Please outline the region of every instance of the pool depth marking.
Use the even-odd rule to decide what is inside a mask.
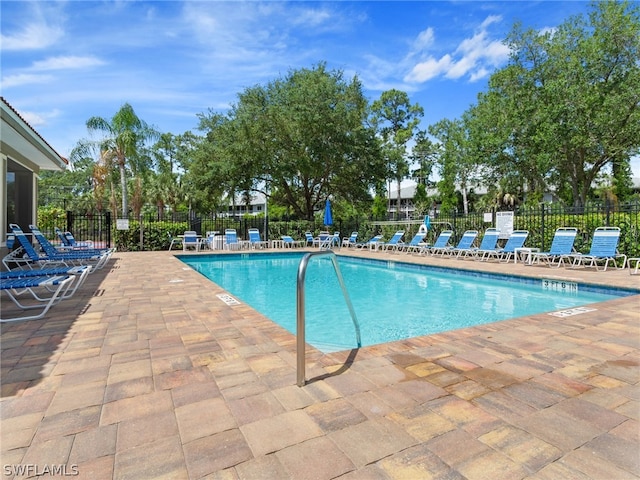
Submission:
[[[216,296],[221,300],[227,305],[231,306],[232,305],[240,305],[241,303],[236,299],[230,295],[226,294],[217,294]]]
[[[546,278],[542,278],[542,289],[545,290],[567,292],[574,293],[578,292],[578,285],[576,282]]]
[[[581,307],[577,307],[575,308],[559,311],[549,313],[549,315],[560,317],[566,317],[581,314],[597,310],[593,308]]]

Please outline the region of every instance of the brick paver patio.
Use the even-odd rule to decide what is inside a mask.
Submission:
[[[227,305],[214,295],[224,291],[183,264],[169,252],[117,253],[105,269],[93,274],[74,298],[53,307],[47,319],[1,325],[1,446],[3,478],[73,475],[88,479],[380,479],[640,479],[640,295],[594,304],[594,311],[564,318],[544,314],[327,355],[307,347],[307,386],[297,388],[295,337],[245,305]],[[635,288],[640,288],[640,277],[621,271],[566,270],[357,251],[348,253],[396,259]],[[3,301],[2,309],[14,308]]]

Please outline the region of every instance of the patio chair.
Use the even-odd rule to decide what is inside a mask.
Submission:
[[[312,246],[316,246],[319,248],[326,248],[330,245],[329,241],[333,238],[329,231],[320,231],[318,237],[313,238],[313,241]]]
[[[397,251],[402,251],[406,253],[414,252],[419,251],[425,246],[422,242],[427,232],[425,231],[420,231],[416,233],[409,243],[402,243],[398,245]]]
[[[37,226],[30,224],[29,227],[33,235],[44,252],[48,254],[58,254],[74,256],[90,256],[106,254],[110,254],[116,249],[112,248],[99,249],[95,248],[73,248],[69,249],[66,247],[56,248],[42,233]]]
[[[456,258],[464,254],[463,252],[467,251],[473,248],[473,244],[478,236],[478,230],[468,230],[463,233],[463,235],[458,243],[455,247],[448,249],[443,249],[442,253],[443,255],[456,256]]]
[[[482,261],[488,260],[494,256],[498,261],[507,262],[516,254],[518,249],[523,249],[524,245],[529,233],[527,230],[515,230],[510,235],[504,247],[489,251],[483,252],[482,256],[478,259]]]
[[[376,250],[380,249],[380,250],[387,252],[390,248],[392,251],[397,249],[399,244],[401,244],[401,240],[404,234],[404,230],[399,230],[401,231],[396,231],[389,241],[390,242],[378,242],[376,245]]]
[[[94,249],[94,244],[90,241],[86,241],[80,242],[76,241],[72,233],[68,231],[63,232],[57,227],[54,228],[55,232],[60,240],[63,248],[68,249]]]
[[[589,253],[587,254],[576,253],[563,256],[567,259],[572,261],[571,268],[586,267],[594,267],[597,271],[600,264],[604,263],[604,267],[602,271],[605,271],[611,261],[615,269],[624,269],[626,264],[626,255],[618,253],[617,249],[619,241],[620,231],[620,227],[597,227],[594,233]],[[622,260],[621,266],[618,266],[618,259]]]
[[[182,238],[182,243],[183,253],[191,249],[195,250],[196,252],[200,251],[201,240],[198,235],[196,231],[185,231]]]
[[[67,288],[61,296],[60,299],[70,298],[85,281],[92,268],[89,264],[83,266],[63,267],[57,267],[37,269],[16,269],[8,271],[4,271],[0,272],[0,279],[4,280],[26,278],[34,277],[71,275],[76,278],[73,289]]]
[[[575,238],[577,234],[577,228],[571,227],[559,227],[555,232],[549,252],[532,252],[531,255],[529,265],[539,264],[541,260],[545,261],[548,266],[559,268],[564,262],[570,254],[575,253],[573,249]]]
[[[306,246],[313,246],[314,244],[314,239],[313,234],[309,231],[308,231],[304,233],[305,237]]]
[[[31,225],[32,231],[38,242],[43,250],[42,254],[38,253],[20,227],[16,224],[9,224],[15,240],[19,241],[20,247],[4,257],[2,261],[6,268],[10,271],[14,266],[31,268],[35,264],[38,268],[56,266],[64,266],[68,267],[82,265],[90,265],[93,267],[92,272],[103,267],[107,262],[114,250],[110,250],[103,252],[95,252],[91,250],[86,250],[70,252],[60,252],[47,241],[38,229]]]
[[[0,323],[38,319],[43,317],[54,304],[58,303],[74,281],[75,277],[71,275],[41,275],[39,276],[34,276],[15,278],[4,278],[0,279],[0,290],[6,294],[19,309],[23,310],[39,310],[38,313],[30,315],[28,314],[16,317],[0,317]],[[23,299],[22,303],[18,297],[27,293],[31,295],[31,299],[36,303],[25,304]],[[2,308],[2,315],[7,315],[7,308]]]
[[[239,250],[243,249],[248,242],[244,242],[238,238],[237,233],[235,229],[225,229],[224,249],[229,250]]]
[[[367,241],[358,243],[356,245],[357,248],[368,248],[370,249],[375,247],[379,243],[383,241],[383,236],[382,234],[378,234],[373,237]]]
[[[248,228],[249,241],[249,245],[251,249],[259,249],[268,248],[270,242],[261,240],[259,229],[255,228]]]
[[[292,248],[303,247],[307,241],[303,240],[294,240],[291,236],[287,235],[286,235],[281,236],[281,237],[283,244],[283,248]]]
[[[465,258],[470,257],[475,259],[480,258],[485,254],[489,252],[495,252],[497,248],[497,244],[500,232],[497,228],[487,228],[480,244],[477,248],[472,247],[467,249],[461,249],[458,253],[458,258]]]
[[[181,248],[182,246],[182,236],[174,236],[170,233],[169,232],[168,236],[170,240],[169,249],[167,250],[171,251],[174,246],[177,248]]]
[[[358,232],[354,230],[349,237],[344,237],[342,240],[342,247],[346,247],[347,248],[351,247],[355,247],[357,242]]]
[[[453,235],[453,230],[442,230],[433,246],[425,245],[420,249],[418,249],[418,252],[427,254],[428,253],[432,255],[438,254],[443,254],[444,251],[453,247],[448,244]]]

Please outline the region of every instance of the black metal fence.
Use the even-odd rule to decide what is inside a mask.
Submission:
[[[109,212],[89,215],[67,212],[65,227],[81,240],[90,240],[108,246],[116,246],[122,250],[161,250],[169,247],[171,237],[192,229],[203,236],[210,231],[224,232],[227,228],[235,228],[240,238],[248,238],[248,228],[258,228],[263,239],[279,239],[281,235],[290,235],[297,239],[303,239],[305,231],[311,231],[315,234],[322,230],[337,231],[344,237],[357,230],[363,241],[378,233],[383,233],[387,239],[397,230],[404,229],[406,242],[419,230],[420,220],[410,220],[390,222],[376,222],[371,220],[351,218],[345,219],[335,218],[335,224],[328,228],[318,219],[311,221],[258,217],[231,217],[215,215],[193,215],[179,213],[160,217],[156,215],[146,215],[141,218],[130,217],[127,221],[113,220]],[[537,208],[520,208],[513,211],[513,229],[529,230],[526,246],[548,250],[555,231],[558,227],[577,227],[579,232],[575,246],[578,251],[588,252],[594,230],[601,226],[615,226],[621,229],[619,252],[635,257],[640,256],[640,202],[623,204],[610,204],[594,205],[578,209],[553,205],[542,205]],[[432,243],[443,228],[454,230],[454,243],[458,240],[466,230],[473,229],[481,232],[486,228],[494,226],[501,212],[494,211],[464,215],[455,212],[450,214],[439,213],[431,217],[431,227],[426,240]],[[54,230],[41,226],[42,230]]]

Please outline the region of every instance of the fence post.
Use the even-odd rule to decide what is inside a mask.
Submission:
[[[112,225],[111,212],[106,210],[105,214],[105,218],[106,226],[105,224],[106,236],[107,236],[106,240],[106,244],[108,248],[111,248],[112,244],[112,229],[111,231]]]
[[[140,251],[144,251],[144,243],[143,224],[143,218],[142,213],[140,213],[139,218],[139,233]]]
[[[545,205],[543,202],[541,205],[541,251],[546,251],[545,246]]]

